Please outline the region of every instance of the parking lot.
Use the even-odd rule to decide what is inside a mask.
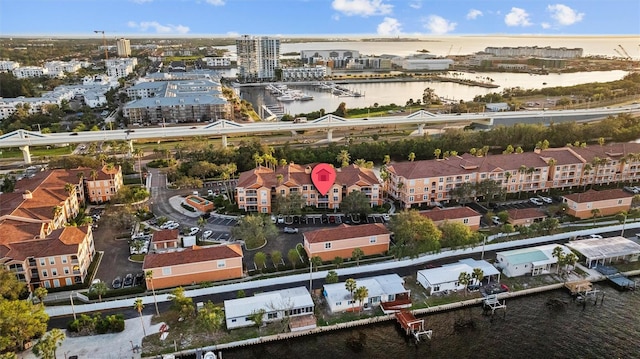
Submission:
[[[219,225],[231,227],[236,225],[237,221],[237,219],[235,218],[221,217],[214,215],[213,215],[208,219],[208,223],[210,223],[214,225]]]

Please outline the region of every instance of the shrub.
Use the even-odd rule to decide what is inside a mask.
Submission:
[[[196,211],[195,208],[184,203],[181,203],[181,206],[185,209],[191,212],[195,212]]]

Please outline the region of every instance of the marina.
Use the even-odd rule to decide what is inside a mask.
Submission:
[[[280,102],[305,101],[309,101],[314,99],[314,97],[300,90],[289,89],[287,85],[281,84],[268,84],[265,89],[277,98],[276,99]]]

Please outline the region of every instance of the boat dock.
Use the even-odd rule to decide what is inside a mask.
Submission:
[[[272,95],[276,96],[276,99],[281,102],[302,101],[306,101],[313,100],[314,97],[299,90],[288,89],[287,85],[279,84],[269,84],[265,87]]]
[[[635,290],[636,286],[636,282],[628,278],[624,275],[619,272],[616,268],[608,266],[599,265],[595,267],[598,272],[602,274],[610,281],[615,284],[618,289],[623,290]]]
[[[336,84],[331,82],[321,82],[317,84],[321,90],[329,92],[340,97],[362,97],[363,95],[361,93]]]
[[[498,310],[503,309],[505,312],[505,316],[506,314],[506,300],[500,301],[497,294],[490,294],[485,297],[483,303],[483,310],[486,312],[491,311],[491,315],[493,315],[497,309]]]
[[[432,330],[425,330],[424,325],[424,319],[418,319],[409,311],[403,311],[395,312],[395,317],[397,321],[405,332],[406,336],[413,336],[419,343],[421,335],[428,338],[426,339],[431,339],[432,335]]]

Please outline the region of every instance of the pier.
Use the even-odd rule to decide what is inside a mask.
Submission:
[[[424,325],[424,319],[418,319],[409,311],[401,311],[395,313],[395,317],[397,321],[405,332],[406,336],[413,336],[418,343],[420,341],[420,337],[427,337],[427,339],[431,339],[432,335],[432,330],[425,330]]]
[[[616,268],[608,266],[599,265],[595,267],[598,272],[602,274],[620,290],[635,290],[636,286],[636,282],[630,279],[618,271]]]
[[[483,305],[483,310],[486,312],[491,311],[491,315],[495,314],[495,311],[502,309],[506,316],[506,301],[504,300],[501,302],[499,299],[497,294],[490,294],[492,295],[488,295],[484,298]]]
[[[319,89],[325,91],[329,92],[340,97],[362,97],[363,95],[358,92],[336,84],[331,82],[322,82],[318,83]]]

